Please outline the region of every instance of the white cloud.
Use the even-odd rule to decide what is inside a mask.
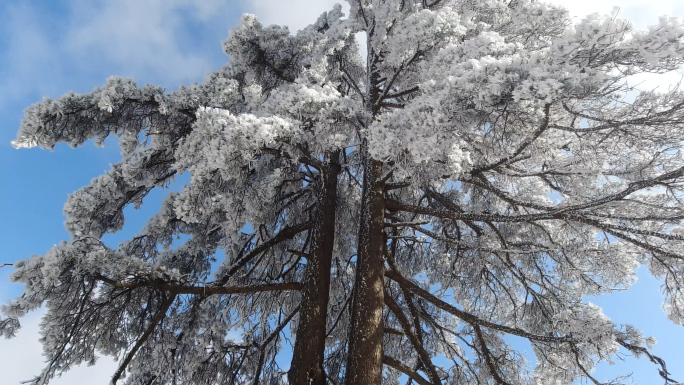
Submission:
[[[15,385],[32,378],[40,373],[45,364],[44,358],[41,354],[42,348],[38,340],[40,318],[44,312],[36,311],[30,313],[21,320],[23,326],[15,338],[8,340],[0,339],[0,384]],[[95,366],[88,367],[84,365],[76,367],[50,382],[51,385],[75,385],[98,384],[108,384],[117,367],[111,357],[102,357]]]
[[[195,50],[183,49],[179,43],[188,38],[182,35],[188,29],[183,25],[189,21],[207,23],[227,10],[227,2],[211,1],[196,2],[188,0],[120,0],[115,2],[109,1],[75,0],[72,4],[71,26],[65,40],[65,50],[71,55],[88,60],[104,60],[110,64],[115,64],[131,73],[155,73],[155,77],[163,78],[165,82],[181,83],[200,78],[208,71],[214,69],[206,54]],[[215,45],[219,50],[219,45],[217,41]]]
[[[30,16],[32,9],[7,5],[1,9],[7,22],[2,27],[2,31],[7,43],[0,68],[5,70],[8,76],[0,77],[0,110],[7,101],[14,101],[25,97],[37,88],[43,90],[50,91],[49,80],[42,69],[48,65],[54,69],[56,65],[53,53],[54,49],[51,45],[38,20]]]
[[[45,96],[55,97],[74,88],[81,93],[93,88],[93,83],[102,84],[109,75],[130,76],[142,82],[160,82],[174,87],[178,84],[202,80],[206,72],[217,69],[216,57],[222,55],[219,41],[227,36],[230,16],[234,16],[234,5],[228,0],[195,1],[191,0],[121,0],[115,1],[93,0],[73,0],[65,3],[58,13],[39,3],[0,3],[0,30],[5,43],[0,64],[0,90],[0,110],[9,103],[29,99],[34,102]],[[196,34],[212,32],[205,40]]]

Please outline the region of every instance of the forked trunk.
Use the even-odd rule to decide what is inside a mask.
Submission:
[[[298,325],[291,366],[288,375],[289,384],[322,385],[326,384],[323,368],[328,303],[329,293],[331,264],[335,235],[337,182],[340,166],[337,162],[339,158],[339,151],[330,155],[330,160],[321,172],[322,178],[322,188],[318,201],[318,207],[314,227],[312,251],[308,259]]]
[[[346,371],[346,385],[380,385],[382,380],[383,340],[383,322],[382,315],[384,303],[384,294],[383,285],[384,275],[383,254],[384,208],[382,174],[382,163],[371,159],[366,152],[360,225],[357,258],[355,288],[352,305],[351,326]]]

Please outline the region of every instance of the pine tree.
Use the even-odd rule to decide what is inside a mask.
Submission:
[[[637,90],[629,84],[632,74],[669,72],[684,64],[684,23],[665,18],[645,32],[634,31],[628,21],[593,14],[573,25],[565,9],[530,0],[351,0],[348,18],[339,5],[294,35],[286,27],[264,26],[247,14],[223,45],[231,61],[204,81],[169,93],[155,86],[138,87],[133,81],[115,77],[91,93],[45,100],[28,108],[14,146],[50,148],[61,142],[76,146],[117,136],[123,160],[68,199],[64,209],[71,238],[42,255],[15,264],[14,280],[25,284],[25,294],[3,308],[0,333],[12,337],[25,313],[45,305],[42,342],[49,363],[33,383],[42,384],[73,365],[93,361],[97,353],[121,357],[112,381],[133,384],[393,384],[402,374],[419,384],[568,384],[580,377],[599,384],[590,370],[623,349],[653,362],[666,383],[673,383],[664,361],[648,351],[654,341],[628,325],[617,325],[584,298],[630,287],[639,265],[648,265],[652,274],[664,279],[665,308],[672,322],[684,323],[684,218],[683,193],[684,94],[676,87],[663,92]],[[167,186],[184,171],[191,177],[181,192],[172,192],[138,235],[112,249],[101,238],[124,227],[123,208],[141,205],[149,191]],[[528,339],[536,356],[537,366],[530,372],[523,356],[504,340],[510,335]],[[275,357],[291,350],[291,368],[280,369]],[[363,56],[356,37],[363,37]]]

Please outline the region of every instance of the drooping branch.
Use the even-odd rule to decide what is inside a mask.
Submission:
[[[65,351],[75,335],[77,331],[82,325],[82,319],[84,315],[84,310],[91,294],[94,290],[96,285],[92,284],[87,290],[83,288],[84,292],[76,312],[76,316],[68,332],[66,337],[57,350],[48,364],[43,375],[35,381],[40,384],[46,384],[53,372],[55,363],[56,363]]]
[[[412,316],[413,326],[413,331],[408,320],[399,306],[389,295],[389,293],[385,292],[385,302],[392,312],[394,313],[419,356],[427,372],[430,379],[433,383],[441,383],[440,378],[428,352],[424,349],[423,329],[420,320],[420,315],[413,301],[413,295],[408,289],[400,285],[406,303]],[[390,244],[390,248],[385,250],[387,262],[393,272],[400,273],[395,258],[397,246],[397,242],[394,238]],[[393,234],[397,236],[397,230],[393,228]]]
[[[388,292],[385,292],[384,299],[386,305],[395,316],[401,325],[404,332],[408,337],[413,347],[416,351],[428,374],[432,383],[437,384],[441,383],[440,378],[432,362],[428,352],[425,349],[422,343],[413,331],[410,323],[399,306],[394,300]]]
[[[644,189],[656,186],[667,181],[674,180],[684,176],[684,166],[655,177],[630,183],[626,188],[618,192],[594,199],[589,202],[560,207],[544,206],[526,202],[522,202],[495,187],[484,179],[480,181],[466,180],[466,182],[491,191],[505,201],[515,206],[528,207],[541,211],[541,213],[522,215],[465,214],[461,212],[454,213],[451,219],[462,220],[477,220],[499,222],[517,222],[538,220],[563,219],[562,214],[569,214],[601,206],[611,202],[619,201],[631,194]],[[415,207],[391,200],[388,200],[388,207],[394,209],[445,218],[444,212],[423,207]],[[427,194],[436,198],[448,208],[448,204],[443,200],[447,199],[432,191],[426,190]],[[583,212],[581,214],[586,215],[591,214]]]
[[[557,129],[574,132],[581,132],[583,133],[618,128],[624,126],[651,126],[658,123],[665,124],[673,124],[671,116],[681,112],[684,106],[684,102],[677,103],[666,110],[650,113],[646,116],[619,121],[620,120],[607,119],[595,116],[588,115],[574,110],[564,102],[562,105],[567,112],[575,116],[591,121],[597,121],[602,123],[601,125],[576,129],[569,127],[557,125],[553,125],[550,127]],[[676,116],[677,120],[681,121],[684,117]]]
[[[474,315],[459,309],[452,305],[448,304],[404,277],[390,270],[385,270],[385,276],[390,279],[405,287],[415,294],[423,298],[437,307],[461,319],[471,325],[479,325],[509,334],[515,335],[536,341],[552,343],[556,343],[573,342],[574,340],[569,337],[563,337],[545,336],[533,334],[520,329],[498,324],[484,320]]]
[[[115,385],[137,352],[152,334],[161,320],[165,317],[168,310],[173,303],[176,297],[175,295],[170,295],[162,304],[155,317],[151,320],[149,325],[145,332],[138,338],[135,344],[118,367],[111,380],[111,385]]]
[[[290,322],[295,315],[299,312],[300,308],[298,305],[279,325],[259,346],[259,360],[256,375],[255,373],[253,384],[258,385],[265,357],[265,349],[283,330]]]
[[[647,182],[637,182],[632,184],[626,189],[619,193],[608,196],[592,202],[552,209],[546,212],[518,215],[478,213],[472,213],[454,212],[450,210],[442,210],[424,206],[419,206],[408,204],[391,199],[386,199],[386,208],[392,210],[408,212],[416,214],[433,216],[434,217],[454,220],[508,223],[513,223],[565,219],[569,220],[582,219],[582,214],[573,212],[602,205],[623,198],[631,193],[656,184],[656,179],[660,179],[666,177],[665,175],[650,180]],[[669,177],[676,177],[684,175],[684,168],[679,168],[681,169],[665,174]]]
[[[434,217],[454,220],[471,221],[514,222],[526,222],[538,220],[563,219],[560,214],[542,213],[536,214],[514,215],[507,215],[467,213],[454,212],[450,210],[442,210],[429,207],[412,205],[401,202],[391,199],[386,199],[386,208],[392,210],[408,212],[416,214],[433,216]]]
[[[478,324],[471,325],[474,330],[479,344],[480,350],[483,356],[487,366],[490,372],[497,385],[510,385],[505,381],[503,380],[499,374],[495,364],[491,356],[491,353],[484,339],[481,328]]]
[[[590,380],[596,385],[604,385],[598,381],[595,377],[593,377],[581,362],[580,359],[580,353],[576,346],[572,343],[570,347],[574,356],[575,362],[582,373]]]

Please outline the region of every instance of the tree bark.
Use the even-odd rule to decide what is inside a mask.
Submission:
[[[381,385],[383,362],[383,321],[382,317],[384,302],[384,266],[383,261],[384,239],[384,208],[382,170],[382,162],[374,160],[366,152],[365,157],[365,166],[357,258],[355,288],[352,305],[351,326],[346,371],[346,385]]]
[[[339,159],[339,152],[330,153],[330,159],[321,171],[322,183],[314,227],[312,250],[308,259],[297,330],[297,337],[295,341],[290,369],[288,373],[289,384],[326,385],[323,367],[329,294],[331,263],[334,245],[337,201],[337,183],[340,170]]]

